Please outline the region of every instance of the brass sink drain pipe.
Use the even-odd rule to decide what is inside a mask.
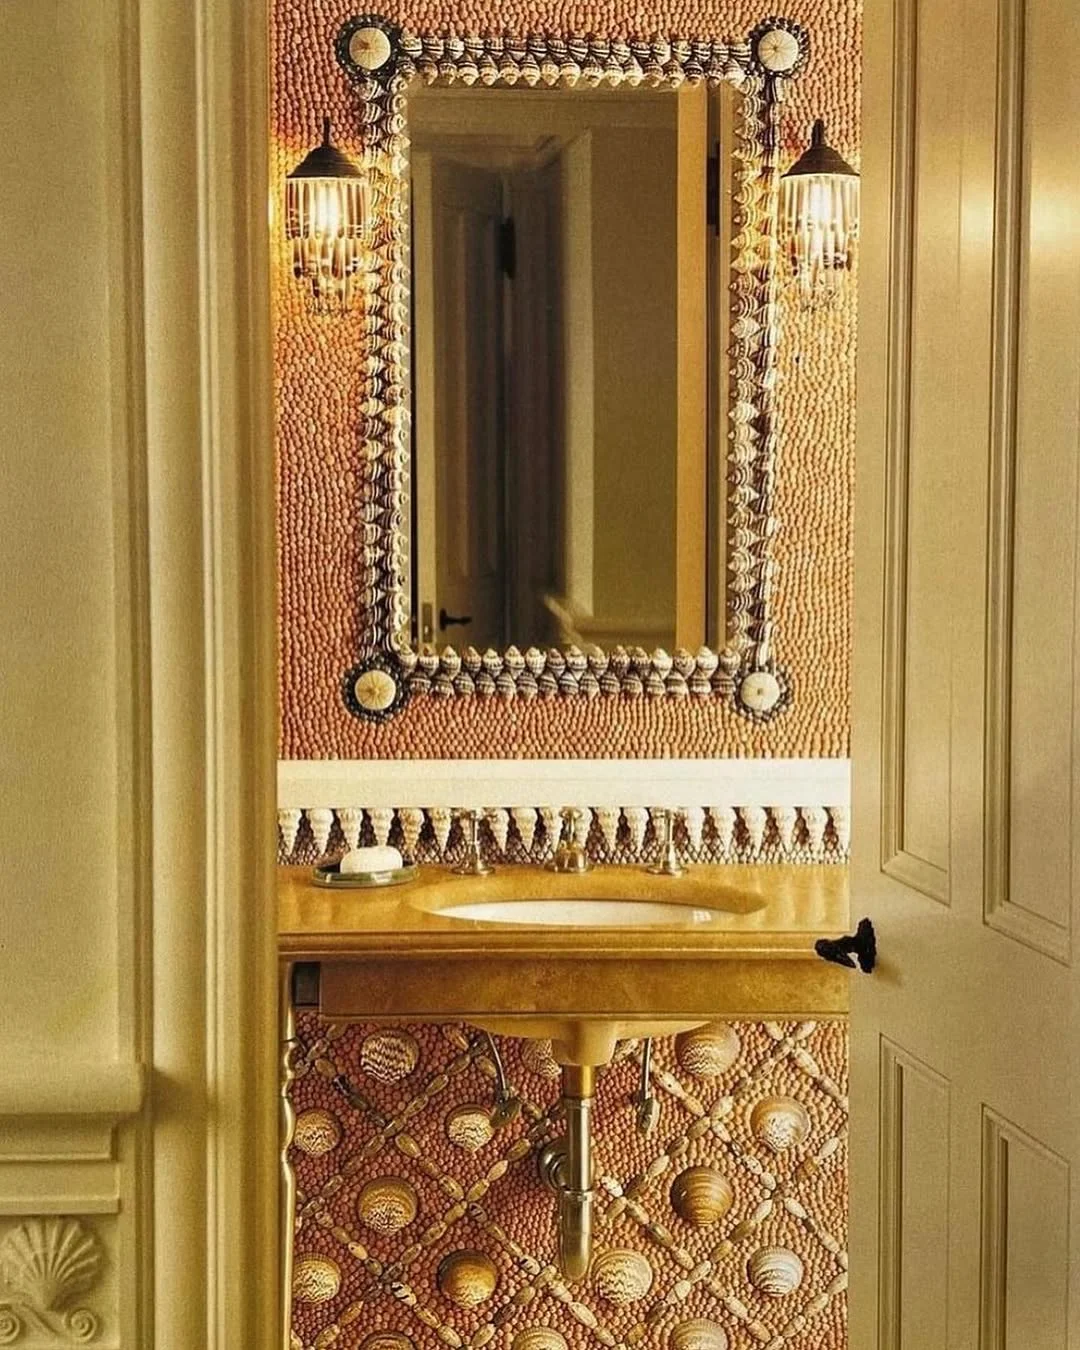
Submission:
[[[577,1281],[585,1276],[591,1259],[593,1191],[592,1181],[591,1124],[592,1103],[595,1090],[595,1072],[591,1065],[564,1065],[562,1069],[562,1101],[565,1118],[565,1133],[563,1137],[546,1145],[539,1154],[539,1166],[542,1178],[558,1198],[559,1260],[560,1268],[567,1279]]]

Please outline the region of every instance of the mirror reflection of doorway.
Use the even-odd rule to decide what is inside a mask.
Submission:
[[[568,643],[672,648],[704,641],[709,520],[707,470],[708,251],[712,244],[706,221],[709,110],[704,90],[625,97],[606,90],[555,96],[546,92],[433,89],[411,99],[413,248],[414,516],[411,554],[415,637],[421,641],[484,648]],[[702,386],[699,400],[679,397],[693,381]]]

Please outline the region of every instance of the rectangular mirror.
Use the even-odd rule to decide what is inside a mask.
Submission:
[[[559,89],[435,87],[410,90],[413,445],[412,612],[416,639],[479,649],[562,645],[694,649],[718,636],[708,611],[721,587],[719,461],[724,452],[711,394],[726,383],[718,351],[726,287],[717,296],[718,252],[729,243],[720,231],[720,181],[708,162],[719,163],[723,105],[730,91],[700,85],[680,88]]]
[[[803,69],[808,49],[804,30],[785,18],[764,19],[744,40],[411,32],[369,14],[346,21],[336,37],[337,57],[357,89],[370,207],[359,290],[371,346],[358,418],[362,559],[357,663],[342,675],[344,700],[356,717],[385,721],[413,697],[723,697],[755,721],[775,716],[787,706],[791,689],[774,657],[775,385],[779,101],[784,83]]]

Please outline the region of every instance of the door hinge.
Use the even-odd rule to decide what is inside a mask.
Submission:
[[[516,227],[513,217],[508,217],[501,222],[499,237],[499,263],[501,271],[506,278],[511,280],[515,277],[516,263]]]
[[[706,198],[706,208],[707,226],[715,232],[719,234],[720,222],[720,164],[719,151],[715,150],[707,157]]]

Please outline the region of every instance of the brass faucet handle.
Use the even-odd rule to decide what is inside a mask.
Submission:
[[[591,865],[583,844],[577,837],[577,828],[585,813],[579,807],[564,807],[561,813],[563,823],[558,847],[552,861],[547,865],[549,870],[562,873],[583,874],[591,871]]]
[[[682,876],[685,870],[679,859],[675,838],[676,811],[669,809],[656,813],[664,822],[660,859],[648,868],[649,874],[673,877]]]
[[[466,839],[466,853],[461,863],[452,870],[458,875],[479,876],[491,874],[495,869],[483,860],[480,838],[480,825],[482,814],[478,809],[458,811],[458,818],[462,821]]]

